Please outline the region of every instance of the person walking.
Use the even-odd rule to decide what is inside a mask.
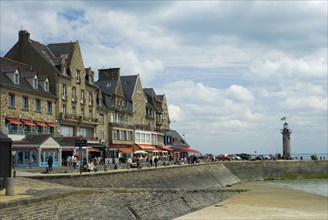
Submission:
[[[130,156],[127,160],[127,169],[130,169],[132,162],[132,160]]]
[[[48,161],[48,171],[52,171],[52,169],[53,159],[51,155],[49,155],[48,159],[47,163]]]
[[[156,156],[154,159],[155,167],[157,167],[158,159]]]
[[[141,169],[141,159],[139,155],[136,160],[137,165],[137,169]]]

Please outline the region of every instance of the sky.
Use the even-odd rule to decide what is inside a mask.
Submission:
[[[44,44],[74,41],[79,40],[85,67],[91,66],[96,73],[99,68],[121,67],[121,75],[131,75],[140,74],[143,87],[154,88],[158,95],[165,94],[168,102],[171,129],[177,130],[185,139],[192,148],[204,153],[247,153],[268,154],[282,153],[282,135],[280,130],[286,121],[292,130],[291,139],[291,153],[327,153],[327,52],[327,14],[328,8],[327,1],[125,1],[12,1],[0,0],[0,55],[3,56],[18,41],[18,31],[22,29],[29,31],[32,39]],[[287,120],[281,120],[285,115]]]

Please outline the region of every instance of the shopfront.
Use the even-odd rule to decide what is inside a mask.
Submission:
[[[20,141],[13,141],[12,145],[14,149],[12,150],[16,152],[15,156],[15,160],[16,166],[21,167],[46,167],[48,158],[51,155],[53,158],[53,167],[60,166],[61,164],[61,149],[59,143],[55,141],[51,135],[26,135],[24,139]]]

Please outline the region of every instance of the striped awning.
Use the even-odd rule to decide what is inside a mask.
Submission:
[[[7,117],[6,118],[7,121],[8,119],[9,123],[16,124],[21,124],[23,123],[18,120],[19,119]]]

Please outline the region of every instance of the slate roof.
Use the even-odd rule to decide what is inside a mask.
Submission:
[[[61,57],[63,55],[67,55],[71,53],[75,48],[75,43],[77,42],[68,42],[66,43],[58,43],[48,44],[47,46],[56,58],[57,57]]]
[[[184,140],[176,130],[169,130],[166,134],[166,136],[169,136],[176,140],[176,143],[173,144],[173,146],[181,147],[183,146],[190,147],[188,143]]]
[[[13,145],[26,144],[40,145],[44,142],[50,137],[54,137],[50,134],[40,134],[34,135],[30,134],[32,135],[27,135],[21,140],[17,141],[13,141]]]
[[[124,93],[125,97],[129,100],[131,101],[132,99],[132,97],[136,83],[138,75],[130,75],[128,76],[122,76],[120,77]]]
[[[156,108],[155,97],[156,99],[156,94],[153,88],[144,88],[143,90],[147,98],[147,105],[149,102],[149,104],[155,108]]]
[[[103,92],[108,95],[114,95],[117,84],[117,80],[108,80],[104,81],[97,81],[96,83]]]
[[[36,93],[41,96],[56,98],[56,96],[49,92],[45,92],[41,86],[38,86],[38,89],[34,89],[26,80],[25,78],[34,77],[36,73],[34,72],[30,72],[32,67],[28,65],[24,64],[8,59],[9,58],[0,57],[0,85],[3,85],[11,87],[16,89],[23,90],[33,93]],[[6,73],[15,72],[18,68],[21,72],[21,75],[19,85],[15,85],[8,77]],[[24,70],[28,70],[29,72],[23,72],[22,73],[22,69]],[[4,65],[10,65],[8,66],[2,66]]]

